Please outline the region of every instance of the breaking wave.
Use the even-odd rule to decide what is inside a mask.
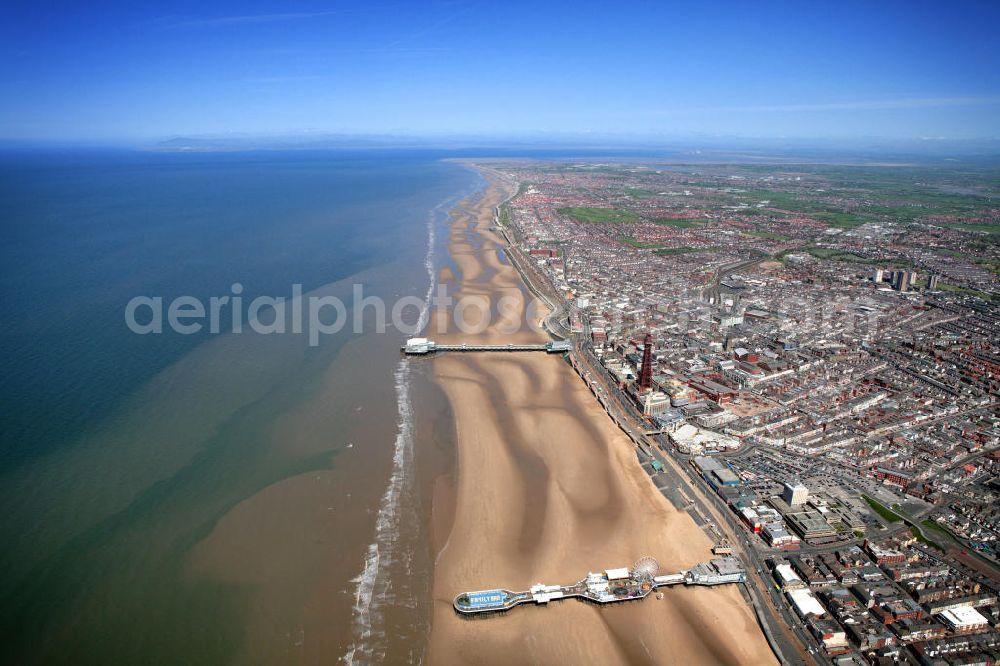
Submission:
[[[379,662],[384,659],[386,648],[385,633],[382,629],[382,602],[387,601],[416,603],[411,600],[394,600],[389,568],[394,562],[401,561],[409,568],[410,555],[399,543],[401,498],[408,492],[410,483],[409,473],[413,456],[413,415],[410,397],[410,364],[401,358],[394,373],[398,412],[397,434],[394,445],[392,470],[387,487],[381,499],[375,524],[375,539],[368,547],[361,573],[351,581],[356,584],[354,611],[354,641],[342,659],[346,664]],[[424,262],[428,278],[428,287],[418,321],[417,330],[424,330],[429,320],[431,298],[436,287],[435,254],[437,227],[440,220],[457,200],[465,196],[464,192],[443,202],[429,212],[427,224],[427,251]]]

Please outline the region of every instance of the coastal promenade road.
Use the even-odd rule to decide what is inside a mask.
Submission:
[[[722,501],[713,493],[705,493],[672,456],[666,455],[645,437],[643,430],[627,397],[612,383],[605,370],[583,346],[578,346],[573,355],[574,365],[610,416],[637,445],[641,455],[660,461],[669,480],[667,484],[658,487],[676,488],[692,500],[693,504],[689,511],[703,529],[707,526],[723,532],[736,552],[747,565],[748,580],[745,588],[760,625],[772,649],[782,663],[811,665],[818,663],[815,655],[810,650],[811,640],[806,629],[799,619],[794,617],[773,585],[761,576],[766,569],[763,560],[751,545],[747,536],[725,506],[719,507],[717,503]]]
[[[727,538],[731,546],[747,565],[748,579],[747,588],[755,602],[755,608],[762,626],[779,648],[778,653],[783,663],[796,664],[817,664],[818,656],[811,646],[813,642],[806,627],[798,617],[793,614],[772,581],[768,577],[766,564],[750,540],[758,537],[749,534],[734,518],[730,510],[699,476],[687,474],[682,463],[671,454],[664,454],[657,449],[654,456],[673,472],[672,481],[687,491],[688,496],[693,498],[701,516],[711,516]]]
[[[526,256],[521,251],[512,240],[507,228],[499,225],[499,217],[497,213],[498,226],[506,243],[505,251],[510,262],[517,271],[528,290],[543,302],[550,311],[542,321],[543,327],[553,336],[562,339],[570,338],[572,334],[568,324],[569,311],[565,300],[558,297],[556,289],[546,277],[540,273]]]
[[[695,523],[667,503],[636,462],[633,444],[599,406],[562,357],[552,354],[442,354],[422,363],[447,400],[447,411],[440,412],[453,436],[454,454],[448,452],[433,488],[430,534],[433,564],[432,589],[433,606],[426,663],[599,663],[603,664],[660,663],[723,664],[774,663],[774,656],[735,587],[675,590],[662,603],[620,604],[600,608],[592,604],[553,604],[479,622],[469,621],[454,610],[455,595],[463,590],[486,589],[501,580],[519,590],[540,580],[556,580],[609,563],[627,564],[647,552],[682,566],[705,559],[710,543]],[[496,203],[509,195],[511,186],[488,176],[488,187],[454,214],[448,237],[449,262],[441,267],[438,278],[458,300],[467,295],[484,296],[493,303],[505,295],[518,300],[520,315],[531,295],[512,264],[515,258],[496,251],[507,248],[492,218]],[[476,335],[475,344],[540,343],[549,338],[534,330],[509,331],[496,319]],[[435,311],[428,325],[440,343],[474,342],[454,324],[453,312]]]
[[[759,537],[749,533],[734,517],[728,507],[699,476],[687,473],[682,460],[656,449],[655,455],[672,473],[672,481],[679,486],[686,489],[702,516],[711,516],[715,522],[711,524],[720,528],[735,551],[747,565],[748,579],[747,590],[753,600],[761,624],[771,641],[779,646],[777,652],[783,663],[794,664],[828,663],[812,646],[813,641],[804,623],[792,612],[769,576],[766,563],[751,541]]]
[[[706,517],[715,517],[716,524],[728,531],[737,553],[743,553],[744,562],[754,565],[748,572],[748,583],[742,588],[770,649],[782,663],[799,664],[815,664],[806,649],[799,644],[786,623],[793,619],[784,620],[777,609],[782,607],[782,603],[775,604],[767,585],[760,577],[764,565],[757,559],[752,559],[727,520],[725,512],[719,513],[686,478],[674,461],[663,457],[654,444],[643,433],[644,425],[638,420],[634,405],[608,379],[606,372],[587,351],[574,340],[575,348],[569,355],[571,363],[616,426],[629,437],[636,449],[641,461],[658,457],[672,476],[669,484],[683,493],[685,487],[697,506],[688,511],[696,526],[717,539],[718,530],[709,525]],[[518,251],[511,235],[499,222],[499,212],[495,210],[494,223],[502,233],[509,259],[529,289],[553,309],[545,322],[555,334],[575,339],[564,324],[567,311],[553,284],[538,273],[532,262]],[[663,488],[656,488],[662,494],[667,495]]]
[[[522,279],[529,291],[541,300],[549,310],[542,322],[543,327],[554,337],[561,339],[566,339],[572,336],[568,323],[569,312],[565,301],[549,293],[556,291],[551,284],[548,289],[538,286],[546,284],[546,280],[524,256],[522,252],[511,244],[505,229],[503,233],[504,237],[509,242],[506,250],[508,257]]]

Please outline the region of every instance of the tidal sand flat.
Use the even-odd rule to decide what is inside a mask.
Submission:
[[[541,607],[521,607],[501,616],[472,620],[458,616],[451,603],[460,591],[498,587],[525,589],[535,582],[570,583],[590,571],[630,565],[641,556],[652,555],[666,570],[677,570],[711,558],[710,542],[686,513],[679,512],[659,493],[639,466],[630,440],[616,428],[564,360],[541,354],[442,354],[433,360],[433,375],[449,400],[457,441],[454,468],[435,485],[433,512],[434,563],[432,624],[427,660],[432,664],[591,663],[650,663],[665,664],[774,663],[774,658],[750,610],[735,587],[667,590],[664,598],[604,607],[568,600]],[[504,240],[491,230],[494,207],[511,193],[513,185],[486,171],[489,186],[454,209],[448,249],[458,272],[442,271],[438,279],[456,296],[511,297],[522,311],[531,298],[515,269],[497,257]],[[461,333],[447,316],[432,317],[429,337],[450,342],[474,340],[485,343],[546,341],[545,334],[525,328],[511,335],[495,320],[476,334]],[[466,321],[475,322],[475,312],[467,312]]]
[[[122,310],[133,296],[223,296],[239,281],[245,295],[288,296],[294,283],[307,295],[336,296],[350,305],[354,284],[390,303],[403,296],[424,299],[428,286],[427,243],[456,196],[477,186],[476,174],[423,153],[273,152],[257,154],[56,154],[0,163],[0,256],[5,308],[0,315],[2,406],[0,557],[0,632],[6,664],[328,664],[350,656],[357,663],[419,661],[429,624],[429,556],[419,529],[408,456],[415,445],[408,410],[410,365],[400,365],[401,330],[376,333],[370,310],[358,335],[350,325],[310,346],[306,335],[241,333],[136,335],[126,328]]]

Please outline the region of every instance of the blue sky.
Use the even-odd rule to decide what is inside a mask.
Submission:
[[[781,1],[638,3],[579,3],[447,2],[422,5],[374,1],[370,3],[281,2],[75,3],[5,2],[0,12],[0,139],[143,141],[181,135],[278,134],[305,132],[512,135],[545,133],[685,136],[709,134],[754,137],[1000,137],[1000,2]]]

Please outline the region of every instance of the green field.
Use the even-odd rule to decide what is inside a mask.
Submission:
[[[846,212],[833,205],[822,201],[804,200],[796,194],[767,190],[751,190],[742,195],[758,202],[765,200],[769,201],[768,207],[785,211],[801,213],[835,227],[847,229],[859,226],[870,220],[868,217]]]
[[[815,257],[827,260],[872,264],[881,263],[876,260],[865,258],[853,253],[833,248],[827,248],[811,247],[806,249],[808,253]]]
[[[943,282],[939,282],[938,288],[943,291],[955,292],[977,297],[987,301],[993,300],[996,298],[993,294],[958,285]]]
[[[824,206],[812,202],[800,200],[796,194],[782,192],[770,190],[749,190],[739,195],[742,198],[749,198],[755,200],[749,203],[757,204],[764,200],[768,201],[768,207],[800,212],[816,210],[825,210]]]
[[[995,274],[1000,275],[1000,263],[996,262],[986,259],[976,259],[975,262]]]
[[[681,228],[695,228],[701,225],[695,220],[680,218],[656,218],[651,221],[660,225],[666,225]]]
[[[849,262],[867,264],[872,264],[885,263],[875,260],[866,258],[848,251],[832,248],[826,248],[811,246],[800,246],[793,248],[788,248],[776,254],[774,258],[784,262],[788,254],[799,253],[805,253],[824,260]],[[906,261],[901,265],[909,265]]]
[[[869,218],[859,215],[850,213],[835,211],[830,211],[826,212],[818,212],[811,215],[815,219],[826,222],[830,226],[843,229],[851,229],[862,225],[869,221]]]
[[[940,255],[953,257],[963,259],[969,258],[966,253],[946,248],[936,247],[930,247],[926,248],[933,252]]]
[[[941,545],[936,542],[926,538],[916,526],[910,528],[911,534],[920,542],[926,545],[934,548],[942,552],[946,551]]]
[[[500,226],[505,227],[510,226],[510,214],[509,209],[510,205],[509,202],[505,202],[500,205],[498,219]]]
[[[920,522],[925,527],[945,534],[949,534],[948,530],[947,530],[933,520],[929,519],[926,519]]]
[[[927,530],[934,532],[945,538],[943,543],[949,543],[953,542],[961,546],[964,546],[964,544],[958,535],[953,532],[949,529],[933,520],[933,519],[929,518],[922,520],[920,524]]]
[[[581,223],[618,224],[648,221],[681,229],[705,228],[709,220],[676,218],[669,211],[663,218],[651,219],[639,207],[666,190],[697,187],[698,207],[706,210],[724,205],[734,217],[750,220],[802,215],[846,232],[868,223],[892,223],[918,231],[927,231],[928,225],[979,234],[969,241],[995,244],[1000,237],[1000,224],[992,223],[1000,196],[1000,182],[997,169],[914,167],[798,165],[795,170],[804,174],[800,182],[765,180],[753,177],[744,180],[741,187],[733,187],[728,169],[720,173],[705,165],[670,165],[663,173],[641,172],[628,165],[567,165],[539,169],[543,172],[590,173],[608,177],[603,185],[579,190],[617,198],[623,203],[559,208],[558,212]],[[786,170],[785,166],[741,165],[731,168],[750,174],[772,174]],[[792,240],[785,235],[764,231],[750,231],[748,235],[775,241]],[[831,259],[857,262],[862,260],[854,256],[842,255]],[[690,175],[691,179],[669,179],[665,173]],[[732,206],[750,206],[733,211]],[[952,216],[938,221],[930,218]],[[756,208],[767,200],[766,207]]]
[[[625,192],[630,196],[637,198],[649,198],[657,196],[658,192],[642,188],[636,188],[630,187],[625,189]]]
[[[939,222],[935,221],[927,223],[937,226],[945,227],[959,231],[964,231],[983,232],[991,234],[1000,234],[1000,225],[986,224],[977,224],[971,223],[969,224],[957,222]]]
[[[792,237],[767,231],[747,231],[743,233],[751,236],[769,240],[784,241],[792,240]]]
[[[849,178],[846,172],[839,175],[844,178],[841,188],[826,188],[822,194],[810,191],[786,192],[770,190],[750,190],[740,195],[742,199],[750,199],[753,204],[767,199],[769,208],[800,213],[824,222],[835,228],[850,229],[869,222],[887,218],[899,222],[919,221],[959,230],[1000,234],[1000,225],[953,222],[931,222],[924,219],[932,215],[946,214],[972,216],[981,214],[985,207],[990,205],[990,199],[985,194],[981,196],[934,191],[924,186],[915,186],[901,173],[870,171],[866,172],[871,179],[859,185],[856,178],[864,170],[860,170]],[[882,200],[881,202],[863,204],[850,212],[829,201],[831,197],[853,199],[864,198]],[[828,201],[820,200],[818,195]]]
[[[510,226],[510,201],[515,199],[529,189],[532,185],[532,183],[527,181],[519,183],[517,192],[508,201],[504,201],[499,207],[498,218],[499,226],[506,227]]]
[[[637,249],[647,249],[660,248],[662,243],[650,242],[645,242],[639,241],[633,238],[623,237],[618,240]]]
[[[680,246],[682,247],[666,248],[661,248],[654,251],[658,256],[668,256],[707,251],[715,248],[695,248],[687,246]]]
[[[755,208],[743,208],[745,209],[740,209],[734,212],[742,216],[761,216],[780,217],[784,217],[786,214],[775,211]]]
[[[924,208],[913,206],[889,206],[873,205],[866,208],[866,212],[876,215],[888,217],[901,220],[912,220],[927,216],[927,215],[936,211],[930,211]]]
[[[902,521],[902,517],[897,514],[887,507],[867,495],[862,495],[863,499],[868,503],[870,507],[884,519],[889,522],[893,523]]]
[[[558,213],[571,218],[582,223],[633,223],[639,221],[639,216],[628,210],[609,208],[577,207],[565,207],[556,209]]]

